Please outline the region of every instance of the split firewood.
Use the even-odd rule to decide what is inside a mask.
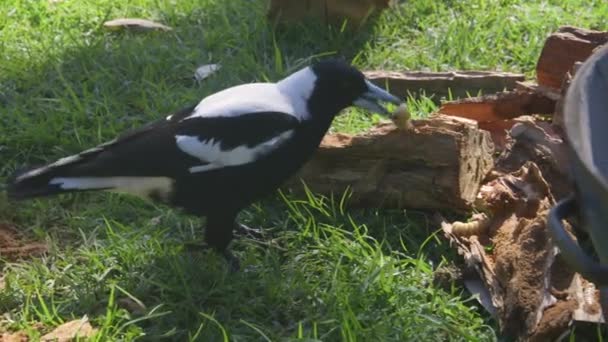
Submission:
[[[270,19],[282,22],[297,21],[309,17],[316,17],[321,19],[328,23],[336,23],[340,24],[345,18],[356,25],[360,25],[375,11],[380,11],[390,6],[392,0],[309,0],[305,1],[301,0],[271,0],[268,15]]]
[[[533,81],[526,81],[522,82],[516,82],[516,89],[518,90],[529,91],[538,93],[550,99],[555,101],[559,101],[562,97],[562,96],[558,90],[554,89],[546,86],[540,85]]]
[[[406,131],[399,129],[391,122],[383,123],[360,135],[336,134],[327,134],[315,155],[286,186],[298,191],[302,190],[302,180],[313,192],[340,195],[349,188],[352,192],[350,205],[392,208],[426,208],[463,211],[471,209],[480,184],[492,167],[494,149],[489,133],[479,129],[477,123],[466,119],[437,115],[425,120],[411,120],[414,130]]]
[[[440,108],[438,112],[442,114],[457,116],[466,118],[481,122],[489,122],[516,118],[517,116],[536,114],[552,114],[555,109],[555,105],[556,101],[538,92],[525,90],[515,90],[513,91],[505,92],[477,97],[458,100],[444,103]]]
[[[396,94],[403,96],[410,94],[415,95],[422,93],[428,96],[434,95],[433,99],[439,104],[441,98],[447,98],[450,94],[456,98],[465,97],[478,94],[480,91],[484,93],[494,93],[514,89],[518,81],[523,81],[526,77],[522,74],[491,71],[467,71],[445,72],[400,72],[380,71],[368,71],[364,72],[367,78],[374,83],[382,87],[386,87]]]
[[[546,40],[538,61],[536,69],[538,84],[552,88],[559,91],[565,76],[567,72],[571,70],[575,62],[586,60],[596,48],[608,43],[608,32],[596,31],[568,26],[559,27],[558,31],[550,35]]]

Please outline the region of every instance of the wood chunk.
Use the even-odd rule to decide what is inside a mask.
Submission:
[[[559,101],[563,96],[557,90],[541,85],[539,85],[532,81],[526,81],[524,82],[517,82],[516,89],[519,90],[530,91],[538,93],[545,96],[550,99],[555,101]]]
[[[382,87],[387,87],[391,92],[403,97],[410,93],[415,95],[423,92],[428,96],[435,94],[434,100],[438,103],[442,97],[448,98],[450,92],[456,98],[476,95],[481,91],[486,94],[500,92],[504,90],[511,90],[515,88],[518,81],[524,81],[525,77],[523,74],[489,71],[467,71],[445,72],[396,72],[377,70],[379,71],[365,71],[364,74],[374,83]]]
[[[299,192],[303,190],[301,179],[314,192],[340,196],[348,189],[352,190],[350,205],[364,207],[439,209],[461,211],[471,209],[481,182],[492,167],[494,147],[488,132],[479,129],[476,122],[465,119],[438,115],[428,119],[411,121],[415,130],[407,131],[399,129],[392,123],[383,123],[361,135],[331,134],[326,135],[314,157],[285,185]]]
[[[568,72],[564,75],[560,89],[560,98],[556,104],[556,110],[554,114],[552,123],[563,132],[565,132],[564,119],[564,109],[566,96],[571,83],[578,69],[584,62],[577,61]]]
[[[592,53],[598,47],[608,43],[608,32],[596,31],[568,26],[559,27],[558,31],[550,35],[546,40],[537,63],[536,69],[538,84],[558,90],[560,89],[565,75],[571,69],[575,62],[586,60]]]
[[[320,18],[327,23],[334,23],[341,24],[344,19],[346,19],[358,26],[367,19],[371,13],[378,10],[382,10],[390,6],[392,0],[305,0],[271,0],[268,13],[268,18],[275,21],[284,22],[297,21],[309,17],[315,17]]]
[[[493,142],[497,151],[502,151],[506,149],[511,140],[509,133],[510,129],[522,118],[531,118],[528,116],[524,116],[516,119],[512,119],[479,123],[479,128],[490,132]]]
[[[538,92],[525,90],[515,90],[485,96],[470,98],[444,103],[441,107],[438,112],[442,114],[457,116],[466,118],[481,122],[489,122],[501,120],[512,119],[522,115],[541,114],[550,114],[554,113],[556,101]]]

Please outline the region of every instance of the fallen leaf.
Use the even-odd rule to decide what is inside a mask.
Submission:
[[[197,81],[201,81],[208,77],[212,74],[214,73],[221,68],[221,64],[207,64],[205,65],[199,66],[196,70],[194,76]]]
[[[128,29],[149,30],[154,30],[156,29],[166,31],[172,30],[172,28],[168,26],[152,21],[144,19],[134,18],[120,18],[108,21],[103,24],[105,28],[112,30]]]
[[[88,321],[88,317],[84,315],[83,319],[71,321],[63,324],[57,327],[52,331],[46,335],[42,336],[41,341],[66,342],[74,340],[72,339],[89,337],[95,334],[98,331],[92,327]]]
[[[13,333],[11,334],[7,333],[3,333],[0,337],[0,341],[5,342],[27,342],[29,341],[28,337],[26,333],[20,331],[20,332]]]

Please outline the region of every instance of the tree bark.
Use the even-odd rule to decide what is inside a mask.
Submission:
[[[460,98],[478,94],[481,90],[485,94],[514,89],[518,81],[522,81],[526,78],[523,74],[489,71],[469,71],[447,72],[396,72],[379,70],[377,71],[367,71],[363,73],[374,83],[382,87],[387,87],[392,92],[400,96],[406,96],[409,94],[416,95],[423,93],[428,96],[434,95],[433,102],[440,103],[442,97],[447,99],[450,95],[456,98]]]
[[[444,103],[439,110],[439,113],[467,118],[480,122],[490,122],[515,118],[522,115],[541,114],[553,114],[555,110],[556,100],[551,98],[540,92],[528,90],[513,90],[515,91],[504,92],[472,98],[468,98]]]
[[[442,115],[437,115],[428,119],[411,121],[415,130],[406,131],[396,128],[393,123],[383,123],[360,135],[334,134],[326,135],[317,153],[286,186],[297,192],[303,191],[302,181],[314,192],[340,197],[348,188],[352,191],[349,203],[353,206],[364,207],[439,209],[462,211],[471,209],[481,182],[492,168],[494,147],[489,133],[479,129],[474,121]]]
[[[592,53],[598,47],[608,43],[608,32],[596,31],[588,30],[569,26],[559,27],[558,31],[550,35],[546,40],[538,61],[536,69],[538,84],[560,90],[564,77],[571,69],[575,62],[586,60]]]

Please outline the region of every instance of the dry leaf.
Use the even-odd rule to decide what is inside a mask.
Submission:
[[[88,321],[88,317],[84,315],[83,319],[71,321],[63,324],[57,327],[52,331],[46,335],[42,336],[41,341],[66,342],[71,341],[76,338],[80,338],[89,337],[95,334],[98,331],[92,327]]]
[[[214,73],[221,68],[221,64],[207,64],[205,65],[199,66],[196,70],[194,76],[197,81],[201,81],[208,77],[212,74]]]
[[[18,331],[20,332],[13,333],[11,334],[7,333],[3,333],[0,337],[0,341],[5,342],[28,342],[29,340],[27,334],[24,332]]]
[[[152,21],[144,19],[134,18],[119,18],[113,20],[107,21],[103,24],[105,28],[112,30],[128,29],[147,30],[159,30],[168,31],[173,29],[168,26]]]

